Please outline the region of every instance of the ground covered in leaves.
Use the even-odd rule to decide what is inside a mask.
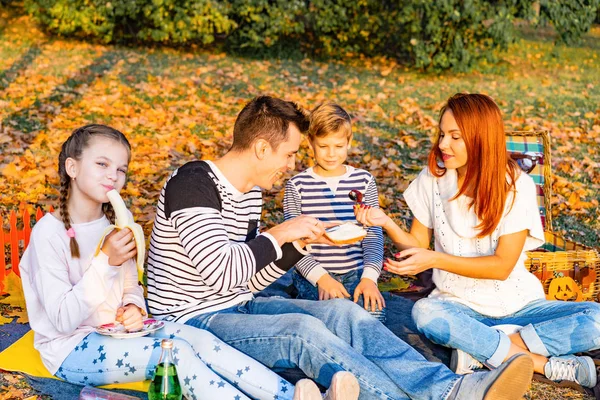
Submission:
[[[0,214],[24,206],[30,208],[55,204],[57,197],[56,161],[60,145],[74,128],[92,122],[109,124],[124,132],[133,146],[128,185],[123,194],[137,219],[149,234],[159,191],[170,171],[190,159],[215,159],[228,149],[235,115],[251,97],[265,93],[293,100],[310,109],[326,99],[341,103],[353,115],[355,135],[349,163],[373,172],[378,181],[381,205],[396,216],[399,223],[407,223],[410,216],[401,194],[424,165],[440,107],[449,96],[460,91],[487,93],[496,99],[505,114],[507,130],[547,129],[552,135],[553,201],[554,228],[569,238],[596,247],[600,238],[600,81],[600,27],[594,27],[577,48],[554,48],[552,31],[522,28],[522,37],[501,56],[502,62],[492,65],[481,63],[476,72],[432,74],[417,73],[389,59],[367,59],[349,55],[345,61],[321,62],[310,60],[269,60],[242,58],[195,49],[133,48],[99,45],[47,36],[27,17],[0,7]],[[267,226],[282,221],[283,180],[265,195],[264,219]],[[567,393],[535,383],[528,397],[534,399],[584,398],[571,391]],[[305,141],[297,159],[297,172],[313,164]],[[0,392],[13,385],[7,375],[0,375]],[[31,395],[26,390],[16,397],[5,391],[0,400]]]

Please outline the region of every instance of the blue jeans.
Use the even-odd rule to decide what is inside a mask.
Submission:
[[[344,299],[335,299],[324,302],[266,297],[255,299],[231,308],[212,313],[207,313],[188,320],[187,324],[210,330],[225,342],[272,368],[299,368],[307,375],[325,387],[329,386],[334,373],[343,370],[351,372],[357,377],[361,388],[360,399],[379,399],[398,400],[410,398],[439,400],[447,398],[459,378],[442,364],[429,362],[415,350],[400,339],[363,309]]]
[[[292,400],[295,387],[261,364],[224,343],[208,331],[176,323],[165,322],[165,327],[147,336],[128,339],[119,339],[90,332],[67,357],[56,374],[57,377],[72,383],[96,386],[100,385],[141,381],[152,378],[161,353],[160,343],[163,338],[171,338],[174,342],[173,355],[183,393],[189,399],[229,399],[248,400],[249,397],[264,400],[281,399]]]
[[[600,348],[600,304],[589,302],[571,302],[540,300],[533,301],[516,313],[504,317],[496,318],[483,315],[462,304],[431,298],[418,300],[412,311],[412,316],[418,330],[435,343],[464,351],[491,368],[498,367],[507,356],[511,341],[506,334],[493,328],[494,325],[509,324],[519,325],[523,327],[519,332],[522,339],[527,346],[530,352],[548,357],[587,351]]]
[[[295,269],[294,268],[292,275],[293,283],[298,292],[298,299],[319,301],[318,288],[314,286]],[[354,292],[361,279],[363,270],[354,270],[341,274],[329,273],[330,276],[342,284],[351,296],[351,301],[353,300]],[[375,311],[367,311],[384,324],[386,321],[386,313],[385,309],[380,310],[378,309]],[[362,295],[356,304],[364,308],[364,298]]]

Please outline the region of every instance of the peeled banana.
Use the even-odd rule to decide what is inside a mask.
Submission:
[[[95,254],[96,256],[100,253],[102,246],[107,235],[115,229],[122,229],[129,228],[133,234],[137,249],[136,263],[138,270],[138,275],[141,279],[144,270],[145,252],[145,246],[144,233],[142,228],[139,224],[135,223],[123,200],[117,191],[113,189],[107,193],[107,195],[115,213],[115,225],[111,225],[106,228],[97,246]]]

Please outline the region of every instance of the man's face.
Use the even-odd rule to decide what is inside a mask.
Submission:
[[[301,133],[294,124],[290,124],[288,130],[287,139],[278,146],[276,150],[269,146],[265,154],[265,157],[259,166],[259,173],[256,180],[257,185],[264,189],[271,189],[276,182],[281,179],[284,173],[295,168],[295,157],[299,148],[301,140]]]

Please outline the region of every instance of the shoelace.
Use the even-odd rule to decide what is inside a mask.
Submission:
[[[576,377],[576,367],[575,360],[551,360],[551,376],[547,379],[554,380],[564,380],[573,381],[577,382]]]
[[[472,370],[483,369],[484,365],[477,360],[471,357],[470,364],[469,362],[468,368]]]

